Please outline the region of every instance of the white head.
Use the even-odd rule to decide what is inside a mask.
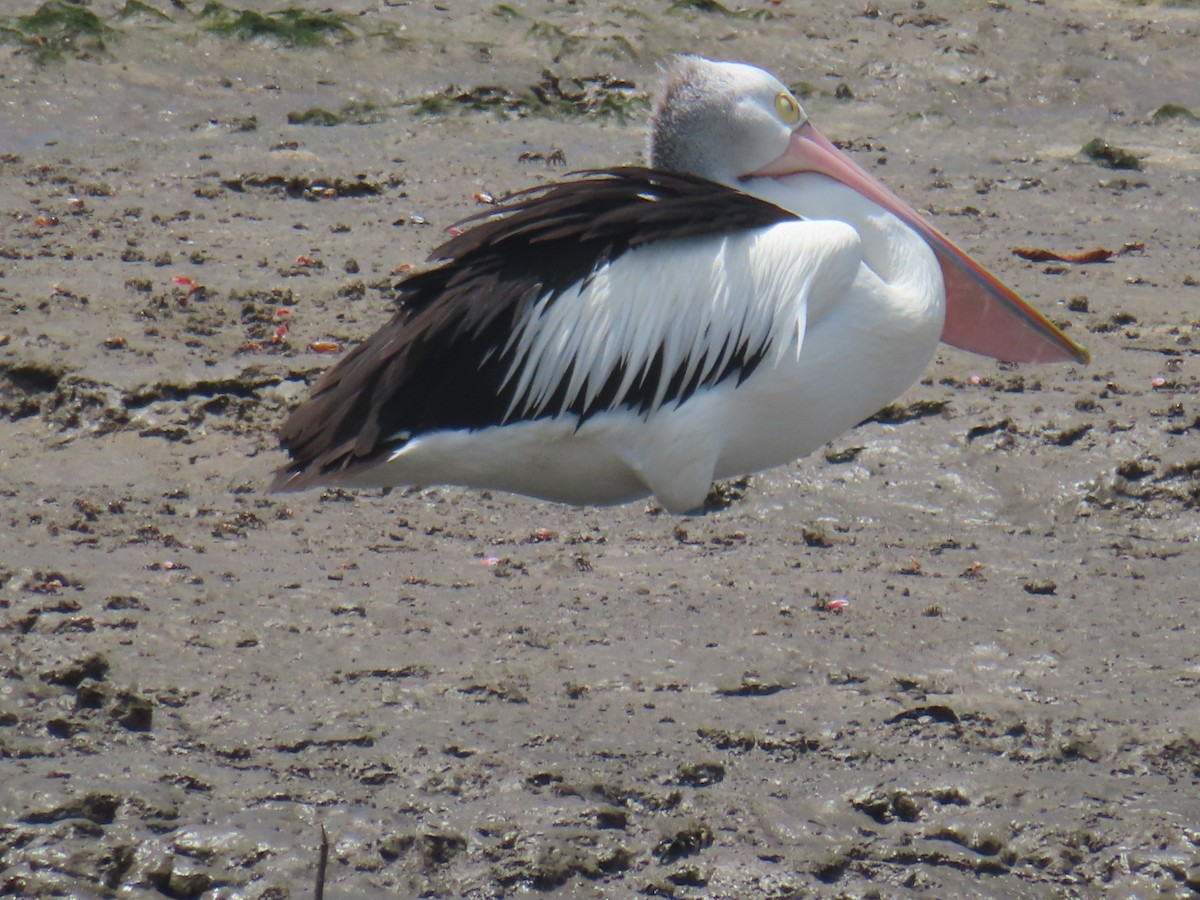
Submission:
[[[755,67],[739,63],[710,61],[696,56],[682,56],[666,71],[663,85],[656,98],[649,147],[651,167],[699,176],[731,186],[779,158],[787,149],[792,133],[808,119],[800,105],[788,88],[770,73]]]

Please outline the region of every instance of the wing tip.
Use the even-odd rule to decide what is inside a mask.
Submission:
[[[331,468],[318,460],[305,462],[294,460],[274,470],[272,481],[267,489],[267,493],[296,493],[316,488],[334,487],[341,482],[345,473],[344,469]]]
[[[290,466],[285,466],[275,470],[272,480],[267,490],[268,493],[293,493],[301,491],[313,485],[313,479],[311,475],[303,470],[297,470]]]

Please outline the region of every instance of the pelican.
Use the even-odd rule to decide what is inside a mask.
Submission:
[[[1087,361],[1085,352],[821,134],[786,85],[761,68],[688,56],[670,66],[655,101],[647,167],[623,167],[578,173],[572,179],[522,192],[467,223],[429,257],[436,263],[399,284],[400,308],[392,320],[322,376],[280,431],[290,461],[277,472],[273,489],[449,484],[505,491],[574,504],[619,504],[653,495],[666,510],[681,514],[701,507],[714,480],[769,469],[810,453],[890,403],[920,376],[940,342],[1010,362]]]

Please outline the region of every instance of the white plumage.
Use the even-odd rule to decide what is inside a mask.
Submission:
[[[789,356],[799,358],[806,326],[808,298],[813,293],[836,296],[847,289],[860,262],[858,234],[844,224],[828,222],[790,222],[753,232],[716,238],[693,238],[674,242],[666,248],[654,245],[629,251],[559,297],[543,296],[531,314],[514,331],[515,356],[510,372],[517,385],[515,401],[524,413],[543,414],[565,371],[571,371],[565,398],[583,397],[588,405],[621,363],[625,379],[608,408],[621,407],[631,388],[644,381],[661,349],[661,366],[666,372],[684,368],[686,381],[699,371],[702,381],[725,366],[736,351],[752,354],[769,347],[768,361],[773,367]],[[648,413],[656,414],[665,399],[667,380],[661,378]]]

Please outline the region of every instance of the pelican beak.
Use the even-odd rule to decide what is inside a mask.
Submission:
[[[898,217],[922,236],[934,252],[943,272],[946,297],[946,315],[941,340],[953,346],[1005,361],[1035,363],[1072,361],[1086,364],[1089,354],[931,225],[919,213],[846,155],[806,121],[793,132],[786,153],[748,177],[775,177],[803,172],[819,173],[843,183]]]

